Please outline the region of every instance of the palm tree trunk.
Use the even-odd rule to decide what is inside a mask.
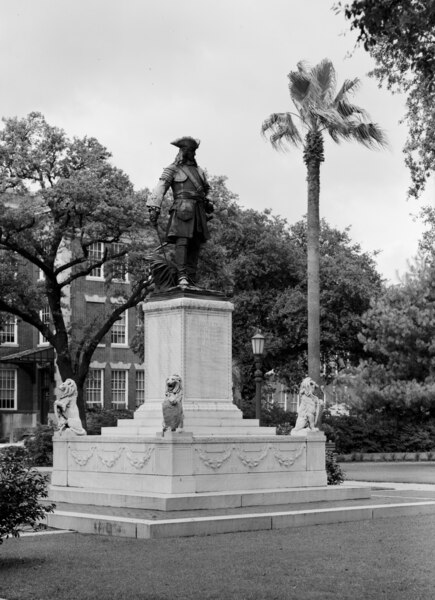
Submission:
[[[307,281],[308,285],[307,296],[308,322],[308,375],[320,385],[320,282],[319,277],[320,245],[319,241],[320,233],[319,199],[320,195],[320,164],[323,159],[323,138],[319,132],[311,132],[307,134],[304,156],[304,160],[307,166],[308,211],[307,216]]]

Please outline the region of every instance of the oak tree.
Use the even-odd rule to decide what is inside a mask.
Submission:
[[[69,139],[64,131],[47,123],[42,114],[33,112],[24,118],[6,118],[0,136],[0,248],[2,263],[0,274],[0,311],[12,315],[36,328],[55,350],[57,366],[62,379],[73,378],[78,386],[78,403],[81,419],[85,422],[83,390],[91,359],[97,346],[124,312],[144,299],[150,286],[145,249],[147,245],[149,226],[143,199],[135,193],[127,175],[111,164],[109,151],[93,137]],[[67,298],[71,287],[104,265],[106,301],[103,314],[91,320],[74,321]],[[118,284],[119,274],[124,268],[128,256],[129,285]],[[115,303],[109,301],[109,297],[117,299]]]
[[[350,2],[337,2],[336,7],[338,12],[344,12],[345,17],[350,21],[351,27],[358,32],[358,40],[375,60],[376,66],[371,74],[382,84],[393,92],[400,92],[406,94],[406,111],[404,119],[408,126],[408,137],[404,147],[405,161],[410,171],[411,179],[410,196],[418,197],[425,187],[427,181],[435,169],[435,115],[433,109],[435,101],[435,0],[354,0]]]

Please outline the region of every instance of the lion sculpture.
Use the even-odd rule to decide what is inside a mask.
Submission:
[[[86,435],[86,432],[82,425],[77,405],[77,386],[73,379],[66,379],[59,387],[60,397],[54,402],[54,406],[58,429],[60,435],[68,430],[75,435]]]
[[[166,430],[176,431],[177,430],[182,431],[184,422],[184,418],[182,401],[183,399],[182,380],[180,376],[175,374],[167,378],[165,389],[165,398],[162,404],[163,420],[163,436]]]
[[[301,384],[299,393],[300,395],[300,401],[297,413],[297,418],[295,426],[291,431],[291,435],[305,435],[311,431],[315,432],[319,430],[317,426],[319,424],[324,402],[314,394],[314,390],[318,386],[312,378],[306,377]]]

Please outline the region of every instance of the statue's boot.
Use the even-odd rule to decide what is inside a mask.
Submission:
[[[187,270],[187,248],[188,238],[177,238],[175,246],[175,262],[177,266],[178,272],[178,285],[181,287],[187,287],[189,284],[189,280]]]
[[[195,287],[196,281],[196,277],[199,252],[201,244],[189,238],[178,238],[175,245],[175,260],[178,270],[178,285],[181,287]]]

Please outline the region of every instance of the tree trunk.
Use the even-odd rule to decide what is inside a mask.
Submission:
[[[307,293],[308,325],[308,375],[320,386],[320,282],[319,278],[320,244],[319,240],[320,232],[319,200],[320,194],[320,164],[323,159],[323,140],[321,134],[317,132],[310,132],[307,136],[304,157],[307,169],[308,206],[307,219],[307,282],[308,286]]]
[[[83,428],[86,429],[87,427],[86,419],[85,398],[85,393],[84,386],[79,384],[77,386],[78,397],[77,395],[77,404],[79,412],[79,414],[82,424]]]

